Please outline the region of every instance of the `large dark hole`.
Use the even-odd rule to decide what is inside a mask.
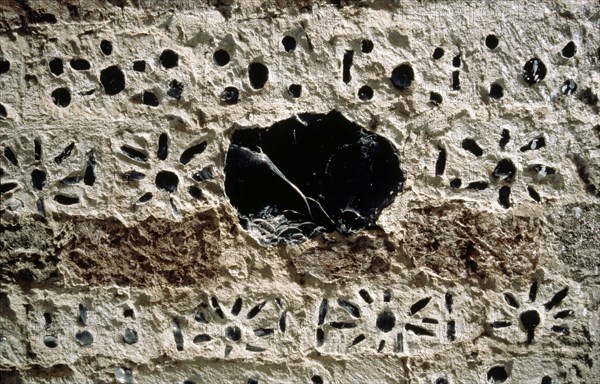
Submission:
[[[176,191],[178,186],[179,179],[177,175],[170,171],[161,171],[157,173],[155,181],[157,188],[171,193]]]
[[[5,107],[1,104],[0,105],[0,118],[6,118],[7,116],[7,112]]]
[[[407,64],[403,64],[396,67],[392,72],[391,81],[394,87],[400,90],[404,90],[408,89],[411,85],[414,78],[414,72],[411,66]]]
[[[526,83],[531,84],[535,84],[544,79],[547,72],[545,64],[541,60],[537,58],[533,58],[526,62],[523,68],[522,73],[523,78]]]
[[[507,186],[502,186],[499,190],[499,196],[498,201],[501,206],[506,209],[507,209],[511,206],[510,200],[511,188]]]
[[[458,55],[453,58],[452,63],[453,67],[458,68],[460,67],[461,63],[461,57],[462,56]]]
[[[249,79],[251,86],[255,89],[259,89],[263,88],[267,81],[269,76],[269,72],[267,67],[261,63],[251,63],[248,68],[248,73]]]
[[[70,104],[71,100],[71,96],[69,90],[66,88],[57,88],[52,92],[51,96],[54,103],[56,105],[60,107],[66,107]]]
[[[304,114],[279,122],[268,128],[238,129],[233,133],[225,164],[225,190],[232,203],[237,209],[243,226],[265,243],[290,242],[299,242],[323,232],[339,231],[346,235],[374,225],[383,208],[390,204],[403,187],[404,177],[396,149],[387,139],[368,131],[349,121],[336,110],[326,114]]]
[[[111,95],[115,95],[119,93],[124,90],[125,86],[125,78],[124,74],[121,69],[117,65],[113,65],[102,70],[100,76],[100,80],[105,90],[106,94]]]
[[[178,65],[179,57],[177,53],[170,49],[165,49],[161,54],[159,60],[161,64],[164,68],[169,69],[177,66]]]

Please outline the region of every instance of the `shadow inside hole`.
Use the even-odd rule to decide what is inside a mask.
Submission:
[[[278,122],[268,128],[238,129],[233,134],[225,165],[225,190],[232,204],[237,208],[242,225],[266,244],[281,242],[299,242],[323,232],[338,231],[347,235],[374,225],[383,208],[390,204],[402,189],[404,178],[397,151],[387,139],[368,131],[349,121],[338,112],[333,111],[328,114],[305,114]]]

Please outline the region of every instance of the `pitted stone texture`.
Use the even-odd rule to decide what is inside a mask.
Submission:
[[[491,372],[506,371],[510,383],[544,382],[587,383],[600,376],[598,337],[598,174],[599,119],[594,97],[600,88],[597,2],[556,0],[534,3],[493,2],[483,7],[479,2],[311,1],[177,1],[37,2],[0,4],[0,88],[0,183],[9,190],[0,199],[0,260],[2,264],[0,374],[6,382],[260,382],[339,382],[482,383]],[[235,127],[267,127],[297,113],[326,113],[335,109],[350,120],[389,139],[399,151],[406,178],[405,189],[383,213],[374,227],[350,237],[332,233],[295,246],[263,247],[243,229],[224,192],[224,159]],[[117,65],[124,73],[125,89],[110,96],[101,81],[102,70]],[[543,80],[531,86],[523,80],[523,65],[537,57],[548,69]],[[408,90],[397,90],[389,80],[395,67],[409,64],[415,76]],[[270,77],[262,89],[251,88],[247,66],[255,61],[267,65]],[[519,315],[533,309],[541,316],[530,345]],[[68,88],[72,99],[68,106],[56,106],[51,95],[56,88]],[[505,158],[516,166],[509,178],[494,177],[494,169]],[[546,311],[543,305],[566,286],[570,289],[558,308]],[[349,83],[343,82],[343,57],[349,49],[354,51]],[[180,160],[185,150],[206,141],[206,149],[188,162]],[[161,64],[160,54],[169,48],[178,54],[177,67]],[[239,102],[230,105],[220,99],[227,86],[239,90]],[[87,329],[94,336],[91,346],[79,346],[74,335]],[[231,61],[222,67],[213,63],[213,53],[226,48]],[[161,171],[177,176],[177,189],[169,192],[173,183],[155,183]],[[381,313],[394,313],[393,329],[376,326]],[[176,320],[184,338],[183,351],[177,351],[172,325]],[[122,340],[126,328],[136,330],[139,340],[131,346]],[[569,78],[579,85],[574,95],[564,95],[561,88]],[[564,57],[560,52],[570,40],[578,47],[574,58]],[[199,323],[194,316],[205,302],[210,323]],[[239,327],[240,339],[234,343],[225,336],[226,327]],[[296,50],[287,52],[281,41],[286,34],[296,39]],[[63,74],[53,74],[48,63],[59,57],[63,62]],[[527,301],[533,279],[539,282],[538,301]],[[71,59],[89,60],[90,70],[72,69]],[[476,141],[482,156],[464,149],[465,138]],[[320,326],[318,311],[324,298],[331,308]],[[489,97],[491,83],[502,85],[503,98]],[[77,323],[79,304],[87,307],[87,325]],[[404,352],[392,350],[399,330],[403,333]],[[373,89],[373,99],[363,100],[357,94],[366,85]],[[412,307],[427,296],[432,298],[421,310],[409,316]],[[302,85],[301,97],[288,97],[290,84]],[[362,316],[354,317],[339,302],[355,304]],[[155,94],[157,106],[142,104],[144,92]],[[139,150],[147,161],[134,160],[123,147]],[[108,56],[99,48],[102,40],[112,41],[113,51]],[[35,170],[46,172],[45,184],[31,181]],[[507,304],[503,294],[510,293],[521,306],[517,309]],[[169,94],[173,84],[184,85],[179,99]],[[573,318],[555,318],[557,311],[573,309]],[[493,33],[499,45],[491,50],[484,42]],[[234,303],[241,297],[244,303],[237,316],[232,315]],[[215,314],[212,297],[222,305],[223,318]],[[124,175],[132,170],[146,177],[131,181]],[[453,293],[454,310],[447,310],[446,293]],[[362,52],[364,39],[374,42],[372,52]],[[46,335],[57,339],[55,349],[44,345]],[[447,337],[450,321],[455,321],[455,340]],[[511,321],[506,328],[491,328],[493,321]],[[453,71],[457,71],[461,90],[453,90]],[[248,313],[265,301],[265,305],[252,320]],[[192,343],[199,334],[211,336],[208,342]],[[444,57],[433,59],[434,48],[444,48]],[[158,151],[165,134],[169,153]],[[366,304],[360,290],[368,292],[374,302]],[[319,326],[323,333],[323,345],[316,346]],[[194,177],[208,168],[212,177]],[[285,312],[286,332],[279,326]],[[356,321],[356,328],[339,325]],[[44,313],[53,314],[48,326]]]

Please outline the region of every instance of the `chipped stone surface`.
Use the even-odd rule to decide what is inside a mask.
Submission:
[[[599,376],[599,258],[600,122],[597,99],[600,84],[600,6],[594,1],[553,0],[535,3],[453,1],[449,2],[226,0],[204,2],[94,1],[32,1],[0,4],[0,165],[1,169],[0,248],[2,279],[0,298],[0,373],[3,383],[216,382],[239,383],[484,383],[595,383]],[[347,236],[332,231],[297,244],[265,246],[244,229],[225,192],[225,158],[234,129],[267,127],[300,113],[325,114],[333,110],[389,140],[397,150],[405,180],[402,192],[384,209],[375,226]],[[263,88],[251,85],[247,66],[263,62],[270,74]],[[231,61],[218,66],[212,55],[226,49]],[[532,59],[542,60],[546,73],[531,63],[525,80],[522,68]],[[394,69],[409,64],[415,77],[410,81]],[[563,48],[572,41],[576,47],[573,57],[565,57]],[[294,51],[281,42],[285,35],[296,38]],[[223,93],[228,86],[238,89],[239,100]],[[291,84],[302,85],[299,97],[289,91]],[[499,41],[493,49],[487,41],[493,33]],[[443,57],[433,58],[435,48],[443,48]],[[372,88],[373,98],[366,97],[364,86]]]

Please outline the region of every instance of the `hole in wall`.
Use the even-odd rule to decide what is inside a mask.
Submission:
[[[256,63],[251,63],[248,67],[248,75],[251,86],[255,89],[262,89],[265,85],[268,80],[269,74],[268,68],[262,63],[254,62]]]
[[[462,184],[462,180],[459,178],[454,178],[454,179],[450,181],[450,187],[456,189],[460,188]]]
[[[537,58],[533,58],[528,61],[524,64],[522,71],[522,75],[525,82],[532,85],[537,83],[545,78],[547,72],[545,64],[541,60]]]
[[[5,107],[3,106],[5,105],[0,104],[0,118],[4,118],[3,119],[7,117],[7,111]]]
[[[474,155],[480,158],[483,154],[483,149],[479,146],[475,140],[470,138],[467,138],[462,141],[462,148],[468,151]]]
[[[10,61],[6,60],[0,60],[0,74],[2,74],[7,73],[10,69],[11,64]]]
[[[460,71],[457,70],[452,72],[452,89],[455,90],[459,90],[461,89],[460,82]]]
[[[106,68],[101,71],[100,76],[100,80],[106,94],[111,95],[115,95],[119,93],[124,90],[125,86],[125,77],[123,72],[118,66],[114,65]]]
[[[442,104],[443,100],[443,99],[442,95],[436,92],[430,92],[430,103],[433,105],[438,106]]]
[[[404,178],[397,151],[387,139],[368,131],[349,121],[338,112],[333,111],[328,114],[305,114],[278,122],[268,128],[239,129],[234,131],[225,164],[225,190],[233,206],[237,208],[242,225],[264,243],[299,242],[323,232],[338,231],[346,235],[374,225],[380,213],[402,189]]]
[[[288,35],[283,38],[281,42],[286,52],[292,52],[296,49],[297,43],[295,38],[291,36]]]
[[[453,58],[452,63],[453,67],[458,68],[461,66],[461,56],[459,55],[457,55]]]
[[[414,79],[414,72],[412,68],[409,64],[401,64],[392,70],[391,81],[395,88],[404,91],[410,87]]]
[[[291,84],[288,88],[288,95],[293,98],[298,98],[301,96],[302,90],[302,86],[298,84]]]
[[[486,47],[490,49],[491,50],[495,49],[498,45],[499,43],[499,39],[493,34],[491,34],[486,37],[485,42]]]
[[[366,54],[370,53],[373,51],[374,45],[372,41],[367,39],[363,39],[361,43],[361,51]]]
[[[71,100],[71,96],[70,91],[66,88],[62,88],[62,87],[54,90],[51,95],[53,103],[58,106],[63,108],[68,106],[70,104]]]
[[[504,95],[504,91],[502,86],[496,83],[493,83],[490,87],[489,93],[489,97],[493,99],[497,100],[501,99]]]
[[[49,68],[52,74],[56,75],[54,76],[60,76],[63,72],[64,74],[64,67],[63,60],[59,58],[53,58],[49,63]]]
[[[358,96],[360,100],[367,101],[372,99],[374,93],[372,88],[369,86],[365,85],[360,88],[357,95]]]
[[[505,368],[502,366],[495,366],[488,371],[487,376],[488,383],[503,383],[508,379],[508,375]]]
[[[180,82],[176,80],[172,80],[169,84],[169,88],[167,92],[167,95],[177,100],[180,100],[182,96],[184,88],[184,85]]]
[[[153,93],[149,91],[144,91],[142,95],[142,103],[146,105],[156,107],[159,105],[159,101],[156,95]]]
[[[343,69],[342,78],[344,83],[348,83],[350,82],[352,78],[351,73],[350,71],[353,64],[353,60],[354,52],[353,50],[347,50],[344,55],[343,60]]]
[[[133,62],[133,70],[139,72],[145,72],[146,68],[146,61],[144,60],[137,60]]]
[[[572,58],[577,52],[577,47],[573,41],[569,41],[563,48],[561,52],[562,56],[566,58]]]
[[[43,171],[38,169],[34,169],[31,173],[31,178],[33,187],[38,190],[41,191],[46,183],[46,172]]]
[[[113,48],[112,42],[111,42],[107,40],[102,40],[100,44],[100,48],[101,50],[104,55],[108,56],[112,54]]]
[[[178,186],[179,180],[178,176],[174,173],[170,171],[163,171],[158,172],[155,179],[155,183],[158,189],[163,190],[167,192],[172,193],[176,191]]]
[[[561,86],[561,91],[563,95],[570,95],[574,93],[577,89],[577,85],[575,81],[571,79],[569,79],[564,82],[562,88]]]
[[[170,49],[165,49],[161,54],[159,58],[159,60],[162,66],[166,69],[174,68],[174,67],[178,66],[179,60],[179,56],[177,53]]]
[[[91,66],[88,60],[79,58],[75,59],[70,60],[70,65],[72,69],[80,71],[84,70],[88,70],[92,67]]]
[[[229,54],[226,50],[220,49],[216,51],[215,51],[213,55],[213,61],[216,65],[221,67],[227,65],[230,61],[230,56]]]
[[[444,55],[445,53],[444,49],[440,47],[436,47],[434,50],[432,57],[436,60],[437,60],[441,59]]]
[[[225,88],[220,97],[221,101],[225,103],[225,104],[232,105],[236,104],[239,100],[239,90],[235,87],[230,86]]]

